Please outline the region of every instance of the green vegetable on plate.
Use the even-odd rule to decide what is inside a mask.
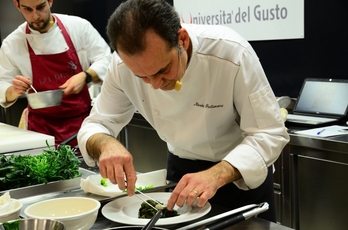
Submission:
[[[107,178],[102,178],[100,182],[101,185],[105,187],[109,186],[107,184]]]
[[[150,219],[158,212],[153,207],[155,207],[158,208],[159,205],[163,206],[161,208],[163,214],[161,218],[165,218],[179,216],[178,212],[176,210],[172,210],[170,211],[165,207],[163,203],[161,203],[159,204],[152,200],[147,200],[147,202],[153,206],[152,208],[150,205],[149,205],[145,202],[142,203],[140,208],[138,212],[138,218],[146,219]]]
[[[153,185],[148,185],[150,186],[139,186],[134,189],[136,190],[140,190],[138,191],[146,190],[150,189],[154,187]],[[126,188],[124,191],[123,189],[123,192],[127,192]]]

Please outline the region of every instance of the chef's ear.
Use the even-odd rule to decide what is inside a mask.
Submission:
[[[14,4],[18,10],[20,8],[19,5],[19,0],[13,0]]]
[[[53,0],[48,0],[48,2],[50,6],[51,8],[53,4]]]
[[[186,51],[189,47],[190,41],[190,39],[189,35],[186,29],[184,28],[180,28],[178,32],[179,34],[179,39],[178,44],[181,45]]]

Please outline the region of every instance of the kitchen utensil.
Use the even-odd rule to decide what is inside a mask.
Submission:
[[[7,223],[11,224],[12,223],[13,225],[13,222],[18,222],[18,229],[21,230],[66,230],[66,229],[65,225],[61,222],[56,220],[46,219],[36,219],[31,218],[27,219],[21,219],[9,221]],[[4,230],[9,228],[5,228],[4,223],[1,223],[0,226],[0,230]]]
[[[154,226],[158,220],[158,219],[162,217],[163,213],[161,210],[158,210],[157,212],[150,220],[141,230],[151,230]]]
[[[140,226],[123,226],[119,227],[114,227],[103,229],[101,230],[112,230],[114,229],[117,230],[115,229],[120,230],[140,230],[143,228]],[[169,230],[169,229],[157,227],[153,227],[155,228],[152,228],[152,230]]]
[[[33,90],[36,94],[37,92],[37,90],[32,86],[34,85],[30,85],[30,86]]]
[[[42,201],[30,205],[24,210],[24,214],[29,218],[34,218],[43,219],[47,218],[57,220],[63,222],[68,230],[73,230],[77,229],[82,230],[87,230],[91,228],[97,219],[98,211],[101,205],[98,200],[86,197],[64,197],[62,198],[55,198]]]
[[[31,108],[36,109],[51,107],[60,105],[62,100],[63,93],[63,89],[59,89],[55,90],[51,90],[33,93],[26,93],[26,96],[28,100],[28,102]]]
[[[229,218],[227,218],[223,220],[209,225],[204,228],[204,230],[220,230],[233,225],[242,221],[248,219],[261,213],[268,210],[269,206],[270,205],[266,202],[261,204],[260,205],[260,206],[246,212],[239,214],[236,216]]]
[[[135,196],[142,200],[144,202],[157,211],[158,211],[158,209],[163,209],[164,206],[163,205],[161,202],[145,194],[139,190],[136,190],[135,193]],[[141,198],[141,197],[136,194],[137,192],[142,195],[151,200],[157,204],[156,207],[155,207],[148,202],[146,202],[148,201]],[[160,205],[158,206],[162,208],[159,208],[157,206],[157,205]]]
[[[242,207],[225,212],[220,214],[197,222],[177,229],[175,230],[185,230],[194,229],[205,224],[208,224],[215,221],[240,213],[244,211],[250,210],[259,206],[258,204],[249,204],[251,205],[246,205]]]

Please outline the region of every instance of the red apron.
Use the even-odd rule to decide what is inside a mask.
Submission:
[[[91,108],[91,100],[87,85],[85,85],[83,89],[79,94],[63,95],[62,104],[58,106],[40,109],[33,109],[28,105],[29,112],[28,121],[28,129],[34,131],[54,136],[56,144],[57,145],[64,141],[76,133],[77,133],[84,118],[88,116]],[[56,54],[42,55],[36,55],[27,40],[27,43],[31,61],[33,85],[37,91],[42,91],[58,89],[60,85],[64,83],[72,76],[81,72],[82,68],[74,46],[65,28],[56,15],[55,17],[57,24],[60,28],[69,48],[66,52]],[[66,144],[69,144],[74,147],[77,143],[76,138]],[[30,33],[29,27],[27,25],[26,34]]]

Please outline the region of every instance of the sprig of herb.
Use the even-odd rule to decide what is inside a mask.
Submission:
[[[154,187],[153,185],[148,185],[150,186],[140,186],[135,188],[135,190],[141,190],[139,191],[146,190],[150,189]],[[122,190],[122,192],[127,192],[127,189],[123,189],[125,190]]]

